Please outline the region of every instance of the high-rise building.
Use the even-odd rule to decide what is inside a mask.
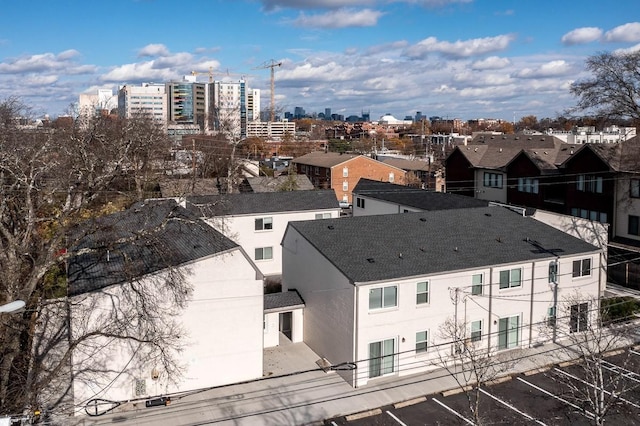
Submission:
[[[233,139],[246,137],[247,133],[247,92],[245,80],[240,80],[235,82],[219,81],[214,82],[211,87],[213,112],[212,117],[212,129],[217,132],[221,132]]]
[[[247,122],[260,121],[260,89],[247,89]]]
[[[139,86],[123,85],[118,92],[118,115],[123,118],[130,118],[136,114],[147,114],[159,121],[166,124],[167,118],[167,100],[165,84],[145,83]]]
[[[197,124],[204,131],[205,119],[207,112],[206,83],[197,83],[193,77],[187,76],[183,81],[166,83],[166,89],[168,104],[168,122],[178,124]]]
[[[325,108],[325,110],[324,114],[325,120],[331,120],[331,108]]]

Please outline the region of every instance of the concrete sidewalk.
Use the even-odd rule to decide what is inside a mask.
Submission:
[[[144,403],[137,406],[127,405],[119,412],[97,417],[78,419],[80,425],[97,425],[117,423],[127,425],[277,425],[296,425],[319,424],[325,419],[364,411],[424,396],[458,388],[455,379],[443,369],[405,377],[376,380],[374,384],[355,389],[350,386],[335,372],[325,373],[314,363],[319,357],[303,343],[285,345],[265,351],[265,372],[274,374],[257,381],[227,386],[173,398],[170,405],[166,407],[145,408]],[[516,361],[510,374],[534,370],[569,359],[567,354],[552,343],[535,348],[519,349],[508,352]]]

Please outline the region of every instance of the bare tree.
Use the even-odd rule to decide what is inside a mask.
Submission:
[[[609,118],[623,118],[631,119],[636,122],[640,122],[640,52],[620,53],[603,52],[589,57],[586,61],[586,68],[594,77],[575,82],[571,86],[570,90],[572,94],[579,98],[575,110],[584,111],[593,111],[596,116],[603,116]]]
[[[560,303],[556,320],[547,324],[547,332],[551,333],[550,328],[557,327],[560,350],[566,359],[575,360],[569,369],[553,369],[548,375],[559,384],[564,396],[583,409],[596,425],[603,425],[613,410],[625,401],[625,394],[638,386],[637,382],[628,379],[629,372],[626,368],[630,362],[630,352],[627,347],[632,344],[631,332],[636,326],[627,318],[611,318],[612,306],[601,308],[599,298],[584,297],[578,291],[567,297]],[[614,365],[607,359],[615,350],[618,354]]]
[[[69,256],[66,249],[75,246],[84,235],[69,232],[73,227],[89,218],[99,216],[128,204],[142,194],[121,192],[118,183],[127,178],[140,156],[151,159],[137,142],[154,140],[141,134],[134,135],[124,123],[111,116],[78,117],[56,128],[39,131],[26,130],[17,125],[17,118],[23,116],[26,109],[20,102],[12,99],[0,103],[0,110],[5,118],[0,128],[0,266],[4,272],[0,276],[0,303],[23,299],[27,304],[25,312],[19,315],[0,315],[0,406],[4,412],[19,413],[26,409],[38,407],[47,387],[69,367],[69,355],[59,354],[55,341],[69,339],[63,328],[45,327],[44,339],[36,340],[36,330],[52,323],[51,313],[64,324],[68,324],[64,309],[68,292],[65,276],[65,263]],[[141,313],[140,320],[159,321],[158,316],[149,311]],[[146,294],[142,292],[136,295],[145,308],[151,306]],[[122,314],[133,305],[113,306],[115,314]],[[179,288],[180,276],[170,278]],[[133,126],[138,131],[142,131],[140,126]],[[143,333],[143,328],[132,331]]]
[[[438,329],[438,337],[443,341],[451,344],[437,346],[438,358],[435,363],[444,368],[454,379],[460,389],[464,392],[474,424],[479,425],[484,423],[484,418],[480,405],[482,393],[482,388],[492,381],[511,370],[514,364],[508,354],[498,352],[487,344],[487,336],[482,336],[480,331],[471,330],[468,324],[461,321],[457,321],[453,318],[447,318]]]

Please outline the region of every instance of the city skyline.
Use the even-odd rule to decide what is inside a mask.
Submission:
[[[278,110],[292,112],[296,106],[315,112],[331,111],[346,117],[369,110],[372,121],[389,112],[400,120],[419,111],[424,115],[463,119],[492,118],[515,121],[524,116],[554,117],[576,103],[569,91],[570,83],[585,77],[584,62],[587,57],[603,51],[640,51],[640,23],[632,19],[640,14],[640,4],[633,0],[619,0],[615,6],[593,0],[564,6],[558,2],[494,2],[487,0],[200,0],[181,7],[167,0],[116,0],[107,3],[71,1],[63,4],[34,0],[4,4],[4,24],[0,32],[0,99],[17,96],[37,114],[63,115],[82,92],[95,92],[99,87],[115,90],[121,85],[178,80],[196,70],[200,81],[207,81],[210,69],[215,79],[245,77],[249,87],[262,90],[262,110],[269,108],[270,70],[263,66],[274,60],[282,64],[275,68],[275,99]]]

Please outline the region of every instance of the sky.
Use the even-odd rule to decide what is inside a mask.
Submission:
[[[585,70],[585,58],[603,52],[624,52],[640,50],[640,0],[380,0],[193,0],[186,2],[163,0],[25,0],[4,2],[0,11],[0,100],[16,97],[32,108],[34,114],[54,117],[68,113],[81,92],[95,93],[99,87],[116,91],[121,85],[178,80],[198,70],[198,81],[207,81],[210,68],[215,79],[244,77],[249,87],[261,90],[262,109],[267,111],[270,97],[270,69],[264,66],[274,61],[282,64],[275,68],[275,99],[278,110],[291,111],[300,106],[308,113],[330,111],[347,116],[368,112],[373,121],[388,113],[400,118],[421,114],[452,119],[496,118],[512,121],[531,114],[539,118],[555,118],[577,102],[568,89],[572,82],[590,77]]]

